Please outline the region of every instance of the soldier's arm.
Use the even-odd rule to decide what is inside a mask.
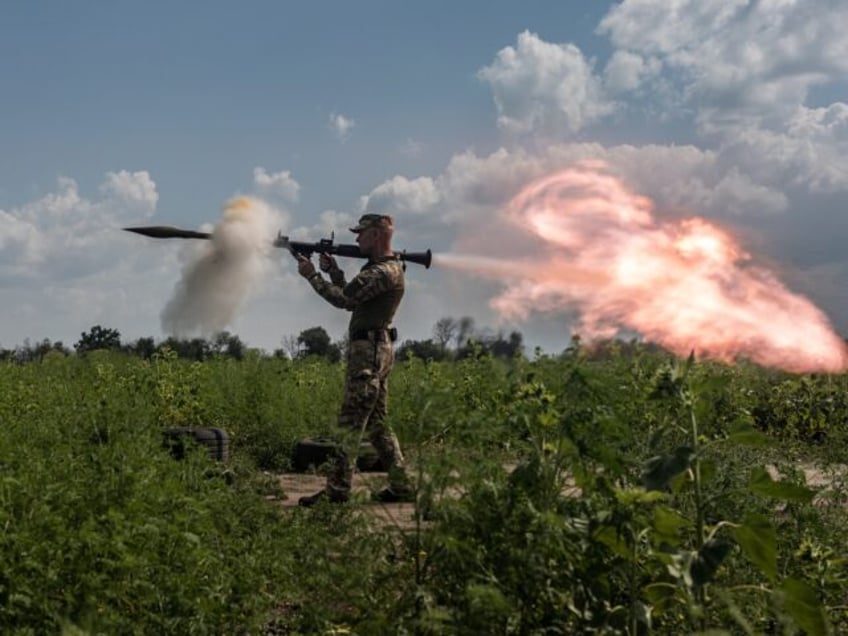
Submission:
[[[328,273],[332,284],[338,287],[344,288],[347,284],[346,279],[344,271],[337,267],[333,269],[330,269]]]
[[[321,271],[328,273],[331,283],[336,286],[343,287],[347,285],[344,272],[338,266],[336,259],[328,254],[322,253],[319,258],[319,264]]]
[[[391,289],[394,283],[391,274],[383,267],[373,267],[362,272],[343,288],[333,284],[325,279],[317,273],[309,278],[309,282],[319,295],[336,307],[351,310],[362,304]]]

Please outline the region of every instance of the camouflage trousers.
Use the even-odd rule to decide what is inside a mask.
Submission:
[[[370,442],[378,454],[383,465],[388,467],[389,485],[393,490],[404,490],[409,488],[403,455],[397,438],[386,422],[388,394],[387,380],[393,365],[393,345],[387,338],[386,339],[352,340],[349,344],[343,402],[340,410],[338,422],[342,439],[330,467],[327,480],[327,488],[345,494],[350,491],[353,473],[353,462],[357,456],[360,442],[366,440]]]

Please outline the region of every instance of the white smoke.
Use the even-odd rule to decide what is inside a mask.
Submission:
[[[251,197],[241,196],[228,201],[224,207],[222,220],[213,230],[211,239],[184,266],[182,276],[175,287],[174,294],[162,312],[161,321],[163,332],[179,338],[194,336],[207,337],[220,332],[233,322],[239,308],[273,268],[273,240],[282,223],[281,215],[261,200]]]

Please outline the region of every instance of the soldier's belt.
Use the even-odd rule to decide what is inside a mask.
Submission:
[[[353,341],[359,340],[380,341],[387,339],[392,342],[396,341],[398,336],[396,327],[385,329],[380,329],[358,330],[351,333],[350,338]]]

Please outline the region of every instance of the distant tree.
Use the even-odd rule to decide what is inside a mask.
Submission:
[[[521,333],[517,331],[511,332],[507,340],[501,334],[493,335],[485,329],[480,335],[469,339],[464,346],[457,350],[456,359],[475,358],[487,355],[507,359],[515,357],[523,353],[523,338]]]
[[[127,344],[124,348],[126,352],[144,359],[151,359],[157,350],[155,342],[152,337],[142,337],[131,343]]]
[[[298,337],[293,335],[286,335],[281,340],[281,348],[274,351],[275,357],[285,357],[293,360],[299,356],[301,346]]]
[[[40,360],[50,353],[67,355],[71,352],[66,349],[61,341],[52,342],[47,337],[33,347],[31,358]]]
[[[453,317],[445,317],[438,320],[433,327],[433,333],[434,339],[443,350],[446,350],[450,342],[454,339],[459,328],[459,324]]]
[[[171,336],[161,343],[157,349],[169,348],[175,352],[179,358],[187,359],[197,361],[203,361],[212,356],[211,344],[205,339],[201,338],[195,338],[188,340],[179,339]]]
[[[34,344],[26,337],[23,344],[18,346],[12,350],[0,350],[0,359],[14,361],[19,363],[23,363],[42,360],[49,355],[69,355],[70,351],[64,347],[61,341],[53,343],[48,337]]]
[[[227,356],[239,360],[243,359],[245,351],[245,345],[238,336],[226,331],[222,331],[215,336],[211,344],[211,349],[212,353]]]
[[[421,341],[405,340],[401,346],[397,348],[395,356],[399,360],[405,360],[411,357],[427,360],[438,361],[443,360],[448,356],[447,351],[442,344],[436,342],[432,339]]]
[[[82,333],[80,339],[74,346],[75,350],[80,354],[99,349],[116,350],[121,348],[120,334],[118,330],[95,325],[87,332]]]
[[[332,343],[329,335],[323,327],[318,326],[307,329],[301,332],[296,340],[301,347],[299,357],[314,356],[324,357],[333,362],[338,362],[341,358],[341,348],[336,344]]]
[[[467,345],[468,341],[473,337],[475,328],[475,322],[473,318],[468,316],[463,316],[459,321],[455,336],[456,348],[459,349]]]
[[[509,358],[515,357],[523,352],[523,338],[520,332],[514,331],[510,333],[508,340],[506,340],[500,335],[488,345],[488,349],[494,357]]]

